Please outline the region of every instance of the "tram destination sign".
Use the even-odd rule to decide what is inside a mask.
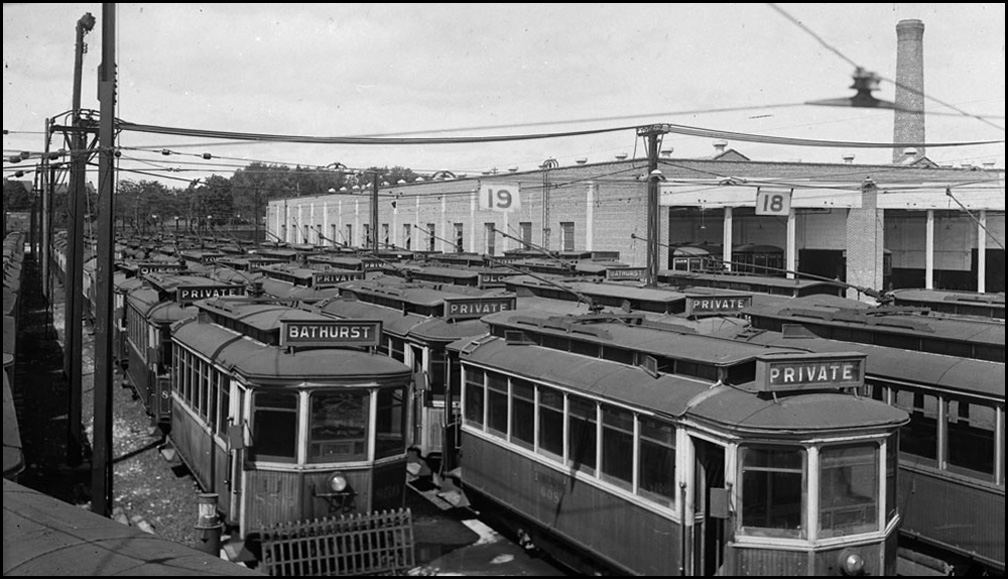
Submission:
[[[382,323],[378,320],[281,320],[281,347],[298,346],[320,346],[375,347],[379,345],[381,339]]]
[[[187,305],[200,300],[213,298],[242,296],[246,295],[246,290],[245,286],[239,285],[201,285],[197,286],[190,286],[178,287],[176,290],[176,301],[181,305]]]
[[[752,305],[753,295],[687,295],[685,303],[685,316],[707,316],[730,315],[736,314]]]
[[[138,271],[141,275],[153,273],[174,272],[181,272],[185,267],[185,265],[176,261],[165,261],[163,262],[146,262],[138,264]]]
[[[515,272],[509,271],[507,272],[482,272],[478,273],[478,282],[479,286],[484,287],[491,285],[503,285],[506,279],[518,274]]]
[[[647,271],[646,268],[640,267],[627,267],[623,268],[606,268],[606,279],[611,281],[614,280],[625,280],[642,281],[645,279]]]
[[[448,319],[477,319],[485,315],[516,309],[516,295],[507,296],[451,298],[444,297],[444,317]]]
[[[853,352],[843,353],[812,353],[781,356],[768,355],[757,357],[756,374],[756,386],[759,391],[774,392],[828,388],[832,389],[855,388],[863,386],[866,354]]]
[[[335,284],[347,281],[359,280],[364,279],[364,271],[342,270],[334,271],[317,271],[312,273],[312,284],[316,287]]]

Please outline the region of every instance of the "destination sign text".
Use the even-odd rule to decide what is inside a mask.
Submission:
[[[176,288],[176,300],[179,304],[186,305],[200,300],[212,298],[239,296],[246,296],[246,291],[244,286],[234,285],[215,285],[211,286],[188,286]]]
[[[866,354],[856,353],[837,353],[831,354],[811,353],[791,355],[784,357],[765,356],[757,359],[757,367],[756,380],[758,388],[763,391],[782,391],[802,389],[827,388],[854,388],[863,386]]]
[[[753,299],[751,295],[706,295],[702,296],[686,296],[685,315],[690,316],[735,314],[751,306]]]
[[[444,298],[445,318],[452,319],[476,319],[486,315],[516,309],[516,296],[496,296],[494,297],[456,298]]]
[[[369,347],[378,346],[380,342],[382,326],[380,321],[372,320],[323,320],[301,321],[281,320],[281,346],[338,346]]]

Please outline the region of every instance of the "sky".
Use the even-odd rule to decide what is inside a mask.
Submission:
[[[320,145],[249,142],[122,132],[122,168],[145,169],[175,187],[212,173],[226,175],[252,161],[322,166],[338,162],[348,167],[403,166],[421,173],[446,170],[473,175],[493,169],[533,170],[549,157],[567,166],[582,158],[601,163],[622,153],[643,158],[646,152],[632,127],[659,122],[754,134],[838,141],[892,142],[892,111],[804,105],[808,101],[852,96],[853,62],[890,80],[896,77],[896,22],[912,17],[924,21],[924,86],[927,142],[1003,141],[997,144],[927,149],[928,157],[941,164],[988,163],[1004,168],[1005,4],[566,4],[130,4],[117,4],[118,118],[133,123],[231,132],[333,137],[365,135],[454,136],[544,133],[623,127],[628,129],[604,134],[481,144],[421,145]],[[45,119],[69,111],[72,99],[75,24],[88,11],[99,23],[86,38],[81,106],[97,110],[97,68],[101,58],[102,4],[3,4],[3,80],[4,176],[28,164],[10,165],[10,155],[43,149]],[[727,145],[758,161],[842,162],[843,154],[855,153],[855,163],[889,163],[892,149],[793,146],[729,141]],[[662,144],[676,159],[714,155],[713,138],[668,134]],[[874,96],[893,101],[894,83],[883,81]],[[125,175],[121,178],[154,179],[150,175]]]

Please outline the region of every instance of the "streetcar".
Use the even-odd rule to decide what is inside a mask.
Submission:
[[[173,323],[196,315],[197,311],[192,305],[194,301],[212,296],[231,295],[245,295],[245,285],[224,283],[200,276],[172,274],[150,273],[144,276],[144,284],[130,291],[125,298],[125,341],[126,359],[125,378],[144,406],[154,425],[164,429],[170,426],[171,409],[170,370],[172,366],[171,332]]]
[[[868,363],[863,394],[909,412],[911,421],[901,430],[898,494],[902,517],[900,575],[967,574],[1003,575],[1005,571],[1005,547],[1003,536],[1005,522],[1004,363],[897,348],[762,331],[747,331],[735,337],[750,343],[799,348],[811,352],[860,351],[867,356]]]
[[[961,316],[930,314],[927,309],[886,306],[873,307],[861,302],[829,296],[808,296],[783,302],[754,305],[744,311],[754,328],[779,332],[787,328],[792,332],[798,328],[820,337],[842,341],[898,347],[906,349],[1005,363],[1005,326],[1004,321]]]
[[[258,268],[263,276],[261,280],[262,290],[268,295],[279,298],[286,298],[296,302],[311,304],[339,295],[338,284],[347,281],[363,279],[365,272],[358,270],[351,270],[328,267],[306,267],[295,264],[275,264]]]
[[[172,335],[172,406],[170,440],[202,488],[221,497],[218,506],[225,521],[253,553],[260,531],[281,523],[403,507],[406,470],[406,414],[413,378],[411,367],[373,352],[381,335],[381,323],[374,320],[339,320],[262,299],[222,298],[196,302],[200,314],[175,324]]]
[[[857,352],[813,354],[790,348],[760,346],[646,326],[633,314],[581,317],[523,313],[519,310],[484,316],[491,335],[452,343],[463,372],[462,481],[467,497],[486,515],[498,517],[529,543],[586,572],[658,575],[890,575],[895,574],[900,510],[896,500],[899,429],[908,422],[907,412],[856,394],[864,385],[865,355]]]
[[[1003,292],[987,294],[960,291],[917,289],[906,288],[891,291],[892,305],[910,307],[923,307],[936,312],[975,316],[1005,320],[1005,296]]]

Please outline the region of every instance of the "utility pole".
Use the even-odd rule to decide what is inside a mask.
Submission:
[[[85,128],[80,113],[84,36],[94,28],[95,19],[91,13],[86,13],[77,21],[76,30],[75,59],[72,109],[71,161],[71,199],[68,205],[69,219],[68,230],[68,263],[66,281],[65,336],[64,345],[66,349],[64,370],[69,380],[67,457],[68,465],[75,466],[80,464],[83,445],[81,424],[82,408],[82,314],[83,251],[84,217],[86,206],[85,174],[87,158]]]
[[[550,222],[550,193],[551,185],[549,177],[550,170],[559,167],[559,163],[553,158],[547,158],[541,166],[543,171],[542,216],[542,247],[549,252],[551,231]]]
[[[652,125],[638,128],[637,135],[646,138],[647,142],[648,163],[647,184],[647,265],[646,287],[656,287],[659,265],[659,243],[660,239],[659,182],[662,178],[658,166],[658,157],[662,136],[668,132],[668,128],[663,125]]]
[[[102,21],[102,62],[99,68],[98,93],[100,102],[99,155],[99,171],[97,267],[94,404],[94,452],[92,460],[92,512],[107,517],[111,517],[113,502],[112,420],[113,368],[112,354],[114,243],[114,132],[116,89],[116,16],[115,3],[103,3]]]
[[[40,166],[40,192],[42,196],[42,213],[41,217],[42,229],[41,269],[42,277],[42,289],[46,302],[47,312],[51,301],[48,283],[51,248],[51,232],[50,211],[51,197],[49,176],[50,156],[50,132],[51,118],[45,118],[45,137],[43,157]]]
[[[379,175],[378,171],[372,171],[372,188],[371,211],[372,235],[371,244],[371,251],[376,255],[379,247],[378,238],[378,224],[379,214],[378,205]]]

